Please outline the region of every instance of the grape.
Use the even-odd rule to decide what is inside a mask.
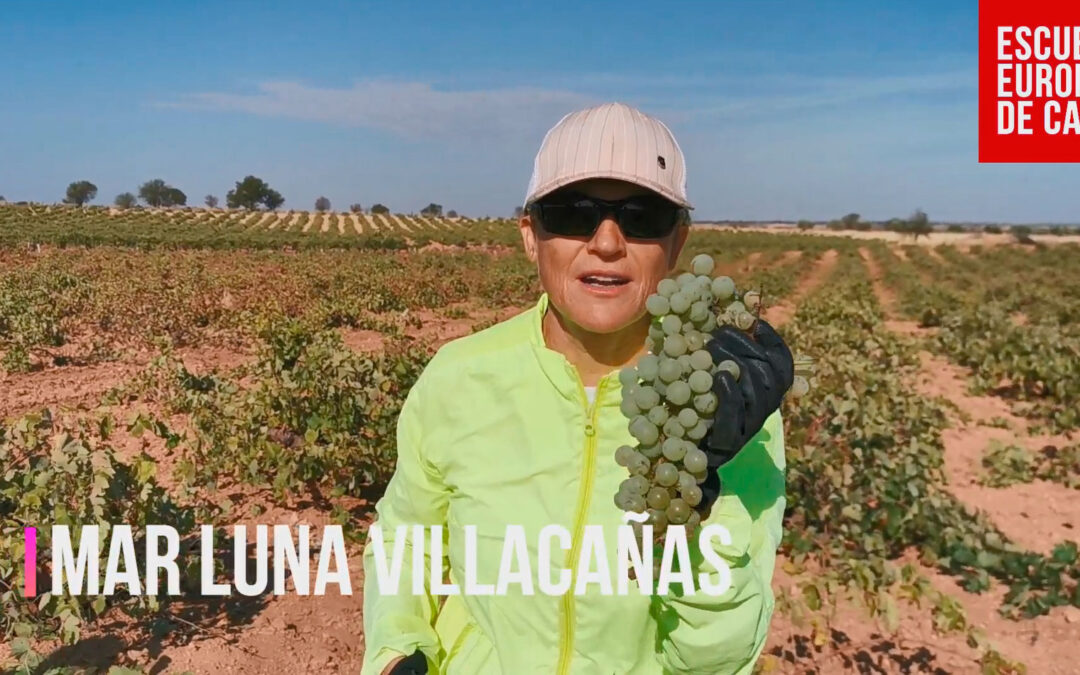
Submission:
[[[677,276],[675,280],[681,288],[679,289],[683,289],[694,283],[696,280],[695,274],[689,272],[685,272]]]
[[[734,282],[730,277],[722,276],[714,279],[711,283],[711,290],[713,295],[717,301],[724,301],[732,297],[735,293],[735,286]]]
[[[714,261],[711,256],[704,254],[699,254],[692,259],[691,264],[691,269],[695,275],[709,275],[713,271],[714,265]]]
[[[687,351],[687,346],[685,338],[680,335],[669,335],[664,339],[663,346],[664,353],[673,357],[677,357],[683,354]]]
[[[665,458],[672,462],[676,462],[683,459],[686,453],[686,446],[679,438],[670,437],[665,439],[661,445],[662,453]]]
[[[737,300],[732,302],[726,307],[724,311],[728,314],[733,317],[739,313],[746,311],[746,306],[740,301]]]
[[[705,340],[705,336],[701,331],[693,330],[684,334],[687,344],[688,350],[693,351],[699,351],[704,346]]]
[[[640,513],[645,511],[646,507],[646,503],[645,499],[642,495],[632,494],[626,501],[626,506],[625,510]]]
[[[649,410],[660,403],[660,396],[656,392],[654,388],[645,384],[637,390],[632,400],[641,411],[645,411]]]
[[[662,486],[667,487],[676,484],[678,477],[678,470],[673,463],[662,463],[657,466],[654,472],[654,479],[656,484]]]
[[[690,387],[686,382],[680,381],[676,381],[668,384],[666,395],[667,400],[678,406],[682,406],[688,402],[692,393]]]
[[[670,298],[670,311],[676,314],[682,314],[688,311],[693,301],[690,296],[681,290]]]
[[[665,397],[666,393],[667,384],[659,380],[653,383],[653,387],[661,397]]]
[[[656,405],[649,410],[646,416],[649,421],[658,427],[663,426],[669,417],[669,414],[666,407],[662,405]]]
[[[627,467],[631,474],[640,475],[646,475],[652,466],[650,460],[640,453],[636,453]]]
[[[647,382],[652,382],[656,378],[659,365],[659,360],[657,356],[649,354],[641,357],[638,362],[637,367],[637,371],[640,378]]]
[[[687,438],[694,440],[701,440],[708,434],[709,428],[709,424],[705,419],[701,419],[693,428],[687,430],[686,434]]]
[[[680,491],[683,499],[691,508],[699,505],[703,497],[701,489],[696,484]]]
[[[669,279],[662,279],[657,286],[657,293],[663,297],[668,298],[679,290],[678,284],[675,280]]]
[[[645,304],[647,311],[654,316],[662,316],[667,314],[670,308],[668,298],[659,294],[653,294],[648,297]]]
[[[661,454],[661,448],[660,444],[654,444],[652,445],[644,445],[638,446],[637,452],[638,452],[646,458],[650,460],[658,458]]]
[[[710,353],[703,349],[699,349],[690,354],[691,366],[696,370],[710,370],[713,365],[713,359]],[[638,369],[640,372],[640,363]]]
[[[623,387],[629,387],[635,385],[637,382],[637,373],[635,367],[628,367],[620,370],[618,378]]]
[[[683,460],[683,464],[687,471],[693,474],[703,471],[707,468],[707,455],[695,446],[694,450],[687,452]]]
[[[717,324],[716,317],[711,313],[706,319],[701,326],[701,331],[708,334],[717,328]]]
[[[696,486],[698,483],[693,475],[685,471],[679,471],[677,486],[680,491],[686,490],[691,486]]]
[[[756,320],[754,316],[748,312],[744,311],[735,315],[735,324],[740,330],[749,331]]]
[[[683,408],[678,414],[677,418],[684,428],[689,429],[695,426],[700,419],[697,413],[691,408]]]
[[[658,371],[658,376],[660,380],[666,383],[671,383],[678,379],[682,373],[681,367],[675,359],[663,357],[661,360]]]
[[[670,496],[667,490],[660,487],[653,487],[648,492],[646,499],[648,506],[652,509],[661,510],[666,509],[670,501]]]
[[[689,532],[693,532],[701,523],[701,515],[696,511],[692,511],[689,516],[685,526]]]
[[[718,402],[716,395],[711,392],[707,392],[694,397],[693,403],[695,410],[704,415],[711,415],[716,409]]]
[[[688,354],[683,354],[676,359],[681,369],[682,375],[687,375],[694,371]]]
[[[622,491],[616,493],[614,498],[614,502],[617,508],[624,511],[628,510],[629,502],[628,504],[629,495]]]
[[[656,324],[652,324],[649,328],[649,338],[653,340],[662,340],[666,335],[660,326]]]
[[[635,452],[633,448],[627,445],[622,445],[615,451],[615,460],[617,464],[624,467],[628,466],[630,460]]]
[[[620,404],[620,408],[624,416],[631,418],[639,414],[640,411],[632,398],[628,397],[624,397]]]
[[[760,307],[761,301],[760,293],[756,291],[747,291],[742,298],[743,303],[750,309],[754,310]]]
[[[669,504],[666,510],[666,514],[668,519],[671,524],[681,524],[686,523],[689,517],[691,510],[688,504],[683,499],[674,499]]]
[[[676,417],[671,417],[663,424],[663,431],[665,436],[670,438],[677,439],[683,438],[685,434],[685,428],[681,425]]]
[[[650,509],[649,512],[650,519],[648,522],[653,525],[654,534],[658,534],[666,529],[668,522],[666,514],[663,509]],[[665,509],[668,502],[665,502]]]
[[[633,494],[643,495],[647,493],[650,488],[648,480],[643,475],[634,475],[624,481],[620,488],[621,490],[623,485],[625,485],[627,491]]]
[[[732,360],[724,360],[717,367],[717,371],[722,371],[730,373],[735,380],[739,379],[741,371],[737,363]]]
[[[713,376],[706,370],[696,370],[690,374],[687,380],[689,386],[692,391],[697,394],[703,394],[710,391],[713,383]],[[640,404],[640,398],[635,398],[636,401]]]
[[[678,316],[667,314],[661,321],[661,327],[665,335],[668,336],[679,333],[682,326],[682,323]]]
[[[791,387],[789,391],[792,396],[796,398],[806,395],[810,388],[808,380],[802,376],[795,376]]]
[[[689,315],[690,320],[695,323],[701,323],[707,318],[709,311],[708,304],[700,300],[693,303],[690,308]]]
[[[659,431],[656,425],[652,424],[646,417],[640,416],[634,418],[630,425],[629,431],[638,441],[644,445],[651,445],[657,442],[659,435]]]

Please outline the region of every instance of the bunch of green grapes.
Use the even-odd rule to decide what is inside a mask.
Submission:
[[[655,293],[648,298],[645,306],[653,318],[647,341],[648,354],[640,358],[635,366],[623,369],[619,376],[623,389],[622,411],[629,420],[629,431],[637,441],[637,446],[621,445],[615,452],[616,463],[627,468],[631,476],[622,482],[615,498],[615,505],[625,511],[648,514],[655,538],[660,541],[669,524],[685,526],[689,537],[708,514],[701,508],[703,483],[707,476],[707,456],[697,445],[708,433],[719,401],[712,389],[714,374],[727,370],[738,381],[740,374],[738,365],[730,360],[715,364],[705,345],[719,325],[733,325],[744,331],[752,331],[762,301],[758,291],[739,293],[733,280],[728,276],[711,277],[715,261],[704,253],[691,260],[691,271],[660,282]],[[810,384],[800,373],[790,392],[795,396],[805,394]],[[805,371],[809,363],[801,358],[799,368]]]

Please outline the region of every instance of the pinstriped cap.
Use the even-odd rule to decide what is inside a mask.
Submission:
[[[567,114],[547,133],[536,156],[525,202],[526,205],[569,183],[592,178],[607,178],[623,180],[645,187],[686,208],[692,208],[686,196],[685,165],[683,154],[671,131],[661,121],[625,104],[615,102]]]

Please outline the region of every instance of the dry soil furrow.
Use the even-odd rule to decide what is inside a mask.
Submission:
[[[799,302],[811,294],[827,281],[835,266],[839,255],[835,249],[829,249],[815,262],[809,273],[801,279],[792,295],[779,303],[766,309],[764,314],[767,321],[775,327],[780,327],[793,317]]]
[[[866,267],[875,295],[884,315],[886,328],[894,332],[907,335],[922,336],[930,333],[930,331],[921,327],[918,322],[897,318],[897,300],[894,291],[885,284],[881,269],[869,248],[861,247],[858,252]]]

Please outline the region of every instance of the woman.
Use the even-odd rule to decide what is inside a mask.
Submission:
[[[536,263],[544,292],[534,309],[440,348],[410,392],[398,422],[398,466],[376,510],[388,552],[398,525],[444,526],[443,558],[428,561],[464,589],[464,527],[477,527],[476,581],[493,584],[498,576],[506,524],[524,525],[533,569],[537,569],[537,536],[545,525],[558,524],[572,534],[556,551],[553,565],[575,570],[586,524],[604,527],[608,562],[616,564],[615,528],[624,521],[612,498],[627,473],[612,458],[617,446],[633,442],[619,408],[621,397],[617,371],[643,355],[649,322],[644,301],[673,269],[689,231],[683,155],[670,131],[661,122],[623,104],[608,104],[567,115],[547,134],[538,153],[520,225],[526,255]],[[730,328],[717,331],[707,346],[716,360],[735,359],[743,372],[737,384],[726,372],[714,384],[721,401],[712,433],[700,443],[710,460],[710,479],[702,489],[712,510],[706,522],[723,524],[733,535],[729,545],[715,547],[731,571],[732,586],[723,595],[603,595],[594,583],[585,595],[524,595],[512,585],[505,595],[451,595],[379,594],[371,545],[365,552],[365,674],[406,673],[715,673],[749,672],[763,647],[773,607],[770,584],[784,506],[783,445],[779,405],[794,375],[790,351],[764,321],[753,340]],[[406,544],[404,560],[412,561],[411,543]]]

